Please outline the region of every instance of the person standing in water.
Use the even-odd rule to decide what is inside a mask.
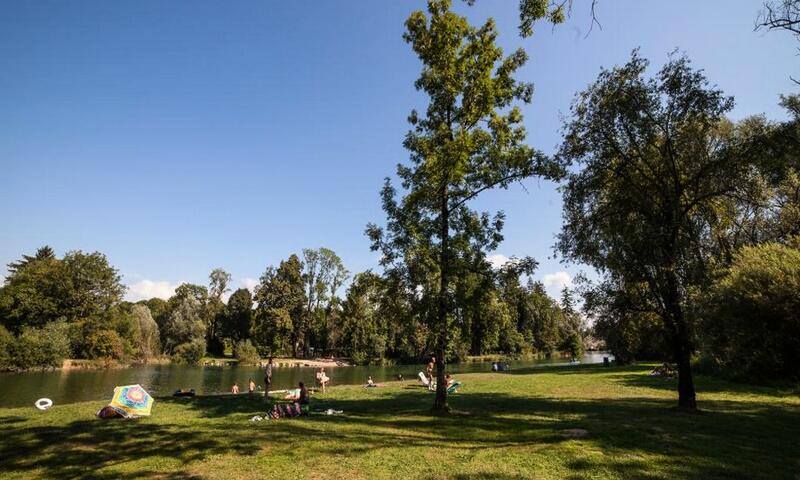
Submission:
[[[269,392],[271,384],[272,374],[273,360],[271,356],[270,356],[264,373],[265,375],[264,379],[265,383],[265,399],[268,399]]]
[[[249,380],[248,387],[248,391],[251,395],[252,394],[254,393],[256,389],[256,385],[253,379],[251,378]]]

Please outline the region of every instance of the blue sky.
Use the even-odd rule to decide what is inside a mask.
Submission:
[[[413,88],[420,64],[402,39],[403,23],[411,11],[425,7],[422,1],[152,1],[79,1],[0,2],[0,240],[0,263],[5,264],[48,243],[60,254],[73,249],[104,252],[131,287],[128,298],[166,294],[179,282],[206,283],[208,272],[219,265],[233,274],[235,287],[252,284],[267,266],[307,246],[334,248],[353,272],[376,267],[377,259],[362,232],[367,222],[383,220],[378,194],[383,179],[408,157],[401,146],[409,111],[425,101]],[[532,39],[518,38],[516,1],[480,0],[471,8],[457,1],[455,7],[476,23],[494,16],[506,52],[524,45],[531,58],[518,77],[535,83],[534,101],[524,109],[531,145],[550,153],[559,142],[560,116],[567,111],[573,95],[596,77],[600,67],[624,63],[635,46],[658,68],[675,47],[687,53],[723,91],[736,97],[735,119],[761,113],[777,119],[786,117],[777,105],[778,95],[795,90],[788,76],[797,73],[796,42],[786,34],[753,32],[759,0],[654,1],[602,0],[597,11],[602,25],[585,38],[590,22],[585,2],[576,0],[573,18],[555,29],[542,23]],[[506,191],[490,192],[473,204],[479,210],[506,210],[505,240],[495,255],[532,255],[542,263],[536,277],[545,280],[553,293],[582,267],[552,260],[554,237],[560,226],[560,197],[552,183],[534,180]]]

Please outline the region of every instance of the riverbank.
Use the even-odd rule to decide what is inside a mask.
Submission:
[[[285,357],[273,357],[273,368],[280,368],[292,367],[331,368],[352,366],[349,359],[339,358],[323,358],[309,359]],[[201,364],[205,366],[230,366],[239,364],[238,359],[226,357],[206,357],[201,360]],[[260,359],[255,366],[262,367],[266,367],[269,359]]]
[[[151,417],[134,420],[100,421],[92,414],[106,403],[99,401],[60,405],[41,413],[32,407],[0,409],[0,423],[4,433],[0,439],[0,479],[89,477],[99,479],[124,478],[395,478],[399,477],[479,479],[560,478],[795,478],[800,472],[800,446],[795,439],[800,426],[800,399],[795,392],[731,383],[704,376],[697,377],[701,413],[687,414],[675,411],[675,381],[648,376],[652,364],[630,367],[562,367],[457,375],[464,387],[450,399],[457,414],[445,419],[428,415],[433,396],[413,381],[387,383],[385,388],[368,389],[358,386],[340,386],[312,398],[312,410],[342,409],[342,415],[313,415],[299,419],[253,422],[248,419],[264,411],[263,398],[233,395],[156,400]]]

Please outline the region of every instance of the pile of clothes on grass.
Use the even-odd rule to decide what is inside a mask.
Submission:
[[[657,376],[665,378],[677,378],[678,373],[674,365],[668,363],[664,363],[651,371],[650,376]]]

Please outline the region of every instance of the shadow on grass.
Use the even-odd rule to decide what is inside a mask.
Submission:
[[[193,478],[182,472],[166,474],[136,468],[130,473],[104,473],[97,470],[158,456],[176,458],[184,466],[212,455],[236,454],[243,457],[258,454],[267,442],[277,454],[289,452],[321,458],[362,457],[381,449],[392,451],[415,448],[468,458],[491,447],[497,458],[512,452],[549,454],[566,441],[579,445],[565,461],[575,479],[596,475],[632,478],[710,478],[792,478],[800,466],[796,433],[800,428],[800,408],[755,402],[722,401],[710,402],[701,414],[684,414],[672,411],[673,400],[647,397],[616,399],[548,399],[498,393],[460,393],[451,397],[451,404],[460,414],[436,418],[428,413],[433,397],[425,390],[414,388],[386,388],[365,397],[354,391],[312,399],[312,410],[318,412],[329,408],[345,411],[341,416],[320,415],[248,424],[249,416],[262,413],[268,408],[263,398],[244,395],[159,399],[163,404],[184,406],[180,415],[189,414],[188,423],[82,420],[58,426],[23,427],[18,417],[0,417],[0,424],[9,426],[0,439],[0,472],[23,475],[37,467],[45,478]],[[490,461],[479,472],[453,474],[452,478],[513,480],[524,477],[495,473]],[[570,439],[564,436],[565,429],[582,429],[588,432],[585,438]],[[585,451],[601,452],[594,455],[580,455]],[[631,376],[642,375],[635,368]],[[621,381],[634,381],[623,375]],[[655,460],[659,471],[653,472]]]

